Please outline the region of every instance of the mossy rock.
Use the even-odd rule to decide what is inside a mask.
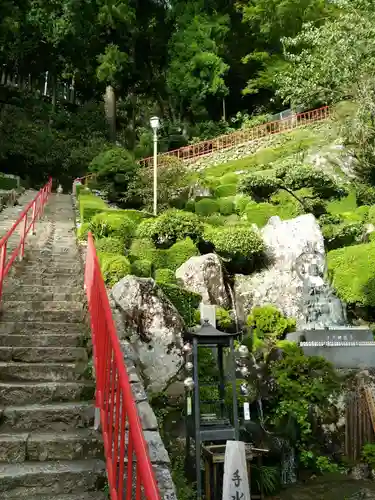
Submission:
[[[202,299],[201,295],[187,290],[176,285],[164,283],[159,282],[158,284],[164,293],[176,308],[185,322],[186,326],[190,327],[195,325],[195,311],[199,306]]]

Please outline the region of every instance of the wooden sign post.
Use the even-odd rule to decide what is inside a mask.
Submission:
[[[222,500],[251,500],[250,489],[247,469],[245,447],[245,443],[238,441],[228,441],[226,443],[226,447],[224,465],[223,494]]]

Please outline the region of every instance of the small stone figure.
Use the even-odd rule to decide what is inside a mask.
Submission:
[[[63,192],[63,188],[61,184],[59,184],[56,191],[58,195],[59,194],[62,194]]]

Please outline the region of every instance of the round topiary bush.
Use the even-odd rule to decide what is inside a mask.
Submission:
[[[209,198],[203,198],[195,203],[195,213],[200,216],[208,216],[213,214],[219,211],[219,204],[215,199]]]
[[[103,212],[96,215],[91,219],[90,225],[90,229],[96,239],[110,236],[120,238],[125,246],[129,245],[134,234],[136,227],[135,222],[128,217],[114,210],[109,212]]]
[[[216,198],[227,197],[236,195],[237,189],[237,184],[224,184],[226,185],[221,185],[216,188],[214,192]]]
[[[109,286],[113,286],[125,276],[131,273],[131,266],[129,261],[126,257],[121,255],[106,254],[102,253],[104,254],[100,254],[100,263],[103,276],[105,283]]]
[[[156,270],[155,275],[155,281],[159,283],[173,284],[177,285],[178,284],[177,279],[175,275],[175,271],[171,269],[165,268],[160,269]]]
[[[131,265],[131,273],[136,276],[139,277],[151,277],[153,273],[153,266],[151,261],[144,259],[140,260],[138,260],[134,261]]]
[[[246,212],[246,208],[249,204],[253,204],[255,203],[251,197],[250,196],[242,195],[237,195],[234,200],[235,210],[237,214],[242,215]]]
[[[152,240],[144,239],[134,239],[131,244],[129,251],[129,257],[132,262],[139,260],[143,261],[144,260],[151,262],[155,270],[156,269],[166,267],[166,254],[164,250],[158,249],[155,246]]]
[[[224,215],[230,215],[234,213],[234,207],[233,198],[221,198],[218,200],[219,204],[219,208],[220,214]]]
[[[273,216],[278,215],[278,209],[276,206],[269,203],[260,203],[256,204],[249,204],[246,209],[246,214],[247,220],[251,223],[255,223],[258,227],[262,227],[267,224],[269,219]]]
[[[238,177],[237,174],[233,173],[227,173],[220,178],[220,184],[222,185],[233,184],[237,185],[238,181]]]
[[[123,242],[120,238],[110,237],[106,237],[95,240],[95,245],[97,252],[112,254],[117,254],[122,255],[124,252],[124,246]]]
[[[273,194],[277,192],[279,188],[280,182],[276,177],[272,176],[268,176],[261,173],[254,173],[244,176],[240,183],[239,188],[240,192],[249,195],[257,201],[268,200]]]
[[[152,239],[152,237],[154,230],[154,226],[156,219],[157,218],[149,218],[151,219],[146,219],[142,220],[136,229],[135,234],[137,238],[142,239]]]
[[[197,215],[192,213],[175,209],[169,209],[153,220],[153,223],[148,225],[142,222],[138,228],[137,235],[142,237],[146,237],[153,240],[154,243],[159,247],[167,248],[174,244],[176,241],[184,239],[188,237],[195,241],[199,240],[202,236],[203,232],[203,224]]]
[[[199,252],[193,241],[189,237],[184,240],[176,242],[173,246],[166,251],[167,256],[166,260],[168,264],[168,268],[174,270],[178,269],[181,265],[189,259],[194,256],[198,256]]]
[[[296,330],[296,322],[294,319],[286,318],[275,306],[269,305],[260,307],[254,307],[247,319],[247,325],[249,326],[259,339],[263,339],[267,337],[279,338],[280,339],[284,338],[286,334]]]
[[[185,210],[191,212],[195,212],[195,200],[190,199],[190,200],[187,201],[185,206]]]

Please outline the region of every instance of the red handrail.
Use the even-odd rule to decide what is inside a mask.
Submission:
[[[132,500],[134,487],[136,500],[142,499],[142,489],[147,500],[161,500],[140,421],[112,315],[107,293],[100,269],[92,235],[89,232],[85,271],[85,286],[91,325],[94,365],[96,377],[96,407],[99,411],[103,437],[108,480],[111,500]],[[126,484],[124,489],[125,462],[127,462],[126,475]],[[133,467],[135,471],[135,481],[133,481]],[[133,454],[136,458],[133,464]],[[129,425],[126,433],[126,424]]]
[[[0,239],[0,303],[2,296],[4,279],[7,275],[13,263],[18,255],[20,260],[22,260],[24,256],[25,242],[30,231],[35,235],[35,225],[38,219],[43,215],[44,209],[52,189],[52,178],[50,178],[46,185],[42,188],[40,190],[36,196],[27,206],[22,212],[17,220],[4,236]],[[18,244],[14,249],[9,256],[7,256],[8,242],[9,239],[13,234],[19,225],[20,227],[20,240]],[[31,211],[31,219],[29,216]]]

